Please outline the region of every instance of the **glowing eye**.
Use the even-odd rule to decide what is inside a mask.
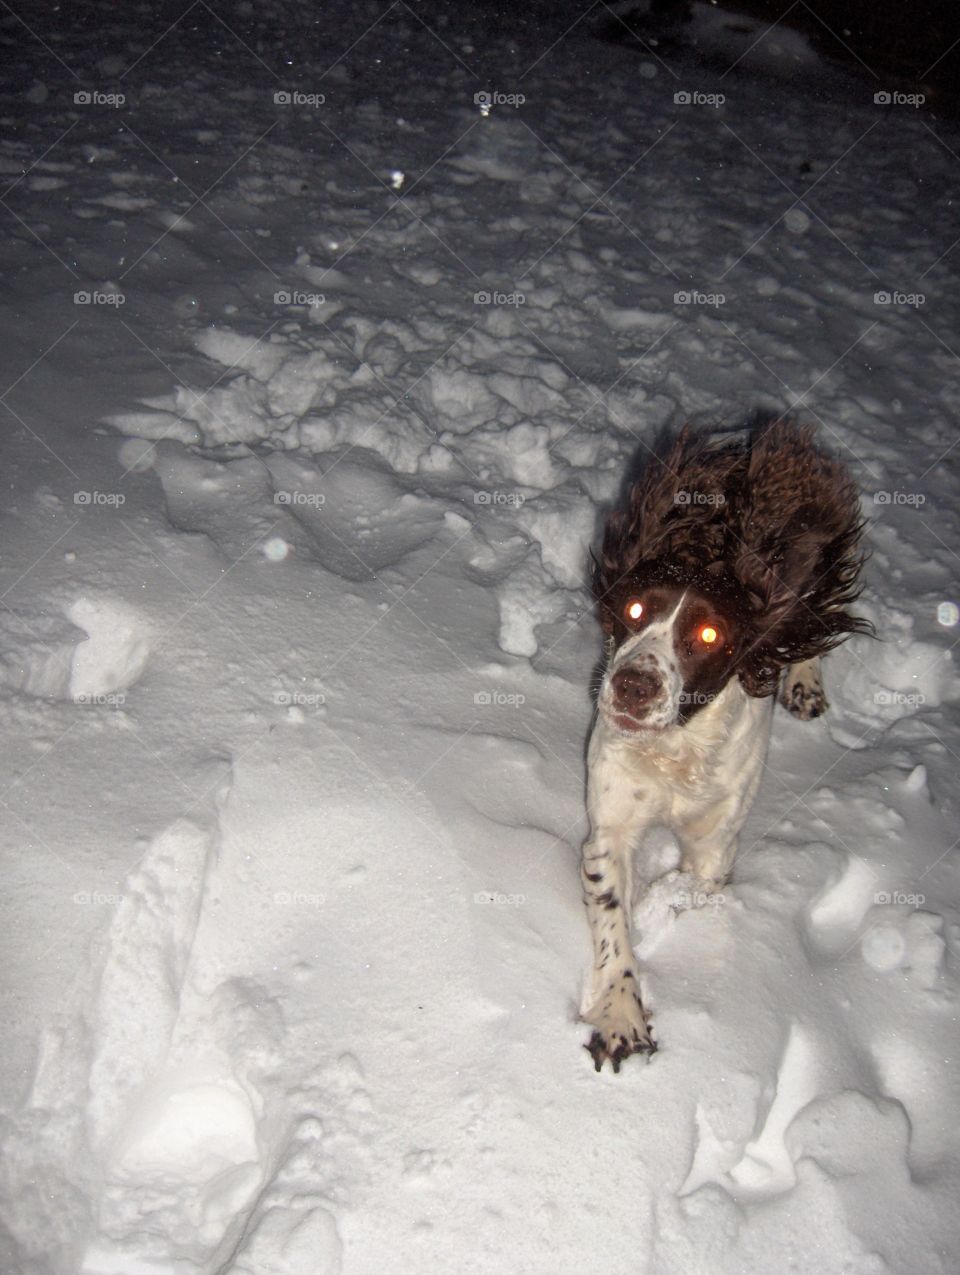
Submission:
[[[707,645],[711,645],[718,641],[719,637],[718,629],[709,624],[701,627],[698,635],[701,641]]]
[[[625,611],[627,618],[634,621],[639,620],[643,614],[643,604],[638,600],[632,600],[626,606]]]

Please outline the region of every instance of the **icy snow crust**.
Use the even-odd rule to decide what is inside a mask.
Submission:
[[[0,676],[5,774],[4,1022],[0,1266],[17,1275],[405,1275],[631,1271],[654,1275],[954,1273],[960,1235],[956,787],[956,425],[955,130],[933,116],[873,106],[873,81],[848,81],[818,65],[799,37],[766,36],[698,9],[701,46],[664,60],[597,42],[573,14],[525,9],[515,43],[471,13],[358,3],[341,7],[238,8],[228,29],[202,5],[165,36],[151,7],[104,10],[98,30],[56,45],[80,81],[40,50],[3,102],[26,123],[0,146],[15,221],[3,246],[9,289]],[[589,950],[577,873],[589,683],[600,645],[585,586],[587,549],[631,459],[671,420],[736,421],[755,406],[794,406],[850,464],[863,488],[873,553],[863,605],[884,641],[855,638],[828,662],[829,715],[806,725],[778,713],[768,771],[731,885],[703,905],[666,838],[657,843],[661,876],[638,906],[639,950],[662,1049],[650,1063],[594,1075],[576,1013]],[[926,294],[924,306],[874,304],[878,290]],[[674,103],[675,92],[724,93],[723,106]],[[78,83],[127,103],[73,105]],[[292,85],[325,103],[274,103]],[[527,98],[484,110],[480,90]]]

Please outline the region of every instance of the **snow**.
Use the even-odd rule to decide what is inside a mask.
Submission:
[[[960,1229],[958,994],[956,458],[955,124],[907,107],[873,105],[874,81],[824,66],[803,36],[697,3],[684,46],[635,52],[595,39],[594,21],[527,6],[508,35],[483,11],[356,3],[313,8],[280,1],[168,24],[148,5],[103,9],[101,27],[49,33],[3,92],[7,294],[0,703],[5,771],[0,1269],[19,1275],[288,1275],[624,1269],[658,1275],[788,1271],[868,1275],[955,1271]],[[710,897],[682,874],[669,836],[654,840],[660,875],[636,908],[638,953],[661,1047],[651,1062],[596,1076],[577,1017],[590,954],[576,861],[584,831],[583,754],[600,640],[585,580],[602,515],[667,422],[734,422],[771,405],[811,420],[861,484],[871,555],[862,605],[882,640],[854,637],[827,662],[828,715],[804,724],[778,711],[769,763],[731,884]],[[78,90],[127,99],[77,104]]]

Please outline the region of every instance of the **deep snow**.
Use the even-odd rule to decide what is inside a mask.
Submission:
[[[595,40],[593,11],[523,10],[510,36],[485,11],[364,2],[323,8],[86,9],[70,33],[49,15],[0,25],[26,52],[3,92],[5,425],[0,688],[4,754],[3,1087],[0,1240],[4,1272],[136,1275],[478,1272],[955,1272],[960,1234],[956,764],[957,323],[955,126],[908,104],[874,104],[880,81],[823,66],[800,38],[697,6],[689,45],[665,58]],[[872,554],[862,606],[882,641],[856,637],[827,662],[829,714],[805,725],[778,711],[770,762],[731,885],[707,903],[677,874],[671,842],[636,921],[660,1053],[596,1076],[576,1017],[590,950],[577,873],[590,683],[600,646],[585,583],[587,549],[631,462],[669,421],[732,422],[765,405],[812,420],[862,484]]]

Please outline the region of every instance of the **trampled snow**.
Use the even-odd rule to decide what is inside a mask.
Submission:
[[[407,1275],[633,1271],[653,1275],[954,1273],[960,1235],[957,852],[957,431],[956,126],[927,110],[873,100],[877,84],[822,65],[804,39],[697,5],[687,48],[619,48],[596,39],[595,22],[528,6],[506,33],[488,12],[360,1],[349,5],[196,7],[162,21],[151,5],[110,6],[66,37],[46,28],[2,96],[6,365],[0,691],[4,756],[4,1021],[0,1253],[14,1275]],[[629,469],[668,423],[736,423],[758,408],[785,408],[812,422],[860,482],[872,553],[862,604],[881,640],[856,636],[827,661],[828,715],[804,724],[778,710],[769,763],[730,886],[708,898],[677,872],[675,846],[663,836],[650,855],[660,875],[637,907],[637,941],[660,1052],[597,1076],[576,1015],[590,951],[578,875],[589,693],[601,645],[586,585],[589,548]]]

